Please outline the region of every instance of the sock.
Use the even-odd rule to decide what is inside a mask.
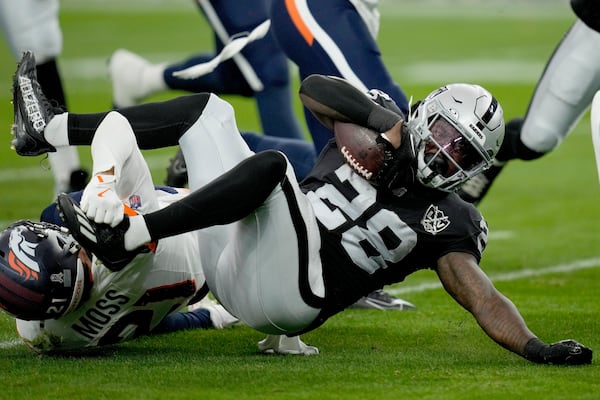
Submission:
[[[137,215],[135,216],[129,217],[130,225],[129,229],[126,231],[124,239],[124,246],[126,250],[130,251],[134,250],[147,243],[151,241],[151,238],[144,219],[142,215]]]
[[[169,89],[165,81],[164,77],[164,73],[167,63],[162,63],[160,64],[152,64],[143,69],[141,79],[141,86],[143,93],[143,97],[149,96],[153,94],[165,91]]]
[[[67,109],[65,96],[60,73],[59,72],[55,57],[43,63],[36,65],[37,79],[42,88],[43,92],[50,102],[53,103],[62,108],[66,111]]]
[[[44,130],[44,137],[46,141],[56,148],[70,145],[68,137],[68,113],[67,112],[60,114],[56,114],[48,123]]]

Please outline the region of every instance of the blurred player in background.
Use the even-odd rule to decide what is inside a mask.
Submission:
[[[518,159],[527,161],[537,159],[557,148],[591,104],[594,95],[600,88],[600,2],[596,0],[571,0],[571,5],[578,18],[554,50],[536,87],[524,118],[514,118],[507,123],[505,139],[498,153],[493,167],[466,182],[459,193],[463,199],[478,204],[484,197],[508,161]]]
[[[259,25],[269,19],[268,11],[271,0],[196,0],[199,8],[214,32],[215,51],[195,55],[184,61],[170,64],[152,64],[138,55],[124,49],[118,50],[112,55],[109,64],[109,70],[113,86],[113,101],[116,108],[134,105],[151,95],[168,89],[195,92],[211,92],[222,95],[237,95],[255,98],[263,133],[270,136],[300,139],[304,139],[303,133],[294,111],[292,103],[293,99],[288,61],[285,55],[279,48],[270,30],[262,39],[249,44],[239,53],[219,65],[212,72],[194,79],[178,78],[172,73],[212,60],[235,35],[251,31]]]
[[[19,61],[24,51],[33,51],[37,57],[36,71],[45,93],[50,101],[66,110],[67,104],[57,61],[62,51],[62,33],[59,23],[59,0],[21,0],[17,1],[9,0],[0,0],[0,25],[7,43],[15,59]],[[79,156],[75,147],[66,147],[48,155],[49,162],[54,178],[54,194],[83,189],[89,174],[81,168]]]
[[[281,48],[298,67],[301,80],[312,74],[322,74],[342,77],[364,92],[374,88],[381,90],[393,99],[405,114],[408,109],[408,101],[402,90],[393,80],[382,60],[380,51],[376,41],[379,28],[378,0],[272,0],[271,17],[273,32]],[[321,125],[306,107],[304,115],[317,152],[321,150],[331,138],[331,132]]]
[[[290,75],[287,57],[279,48],[270,30],[263,38],[249,44],[234,56],[222,62],[211,72],[193,79],[177,77],[173,73],[213,60],[226,44],[240,34],[250,32],[268,19],[268,10],[271,0],[249,0],[242,2],[234,0],[197,0],[197,5],[214,32],[215,47],[214,51],[198,54],[178,63],[152,63],[128,50],[122,49],[115,51],[109,60],[109,72],[112,82],[114,107],[118,109],[136,104],[154,94],[168,90],[182,90],[192,92],[211,92],[223,95],[238,95],[255,99],[263,133],[243,132],[244,138],[253,150],[259,151],[271,148],[285,152],[291,160],[298,175],[305,176],[313,166],[316,158],[316,152],[306,140],[293,108]],[[187,183],[187,172],[182,153],[178,151],[167,169],[166,185],[183,188]]]

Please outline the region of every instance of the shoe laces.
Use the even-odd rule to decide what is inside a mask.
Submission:
[[[482,194],[490,182],[490,180],[486,177],[484,173],[481,173],[474,176],[470,179],[465,182],[462,187],[462,191],[468,194],[474,198],[479,198]]]
[[[373,297],[386,302],[391,303],[395,300],[396,300],[396,298],[388,293],[381,289],[380,289],[373,292],[369,295],[369,297]]]

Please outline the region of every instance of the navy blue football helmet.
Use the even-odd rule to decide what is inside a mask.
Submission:
[[[73,310],[88,297],[92,282],[91,272],[78,257],[80,247],[66,229],[50,223],[21,220],[14,223],[0,233],[0,309],[19,319],[28,320],[41,320],[57,318],[64,314]]]

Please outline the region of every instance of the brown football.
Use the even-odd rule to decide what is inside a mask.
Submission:
[[[370,129],[348,122],[334,121],[334,133],[337,146],[345,160],[354,171],[369,181],[378,174],[384,165],[385,154],[382,148],[378,145],[376,139],[380,134]]]

